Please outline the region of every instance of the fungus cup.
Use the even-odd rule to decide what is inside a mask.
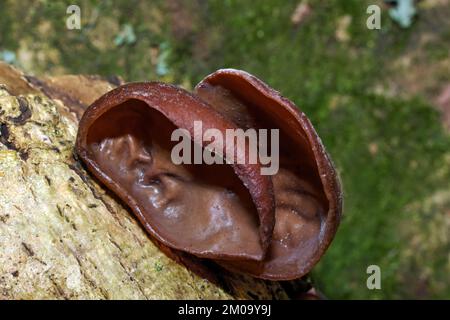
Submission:
[[[271,280],[288,280],[298,278],[310,271],[324,253],[334,236],[340,219],[342,203],[341,191],[337,175],[321,141],[307,117],[291,102],[250,74],[235,69],[222,69],[208,76],[197,85],[193,94],[174,86],[155,82],[126,84],[111,91],[94,102],[85,112],[80,122],[76,145],[76,151],[90,172],[129,206],[150,235],[163,245],[180,253],[213,260],[229,270]],[[171,138],[172,132],[179,127],[194,135],[193,121],[201,121],[204,129],[215,129],[223,133],[229,129],[280,129],[279,171],[271,176],[261,174],[262,163],[190,164],[175,164],[171,159],[171,151],[175,144]],[[246,158],[248,151],[245,146],[233,145],[235,156]],[[206,148],[205,142],[193,140],[194,148]],[[223,145],[223,155],[229,146]]]

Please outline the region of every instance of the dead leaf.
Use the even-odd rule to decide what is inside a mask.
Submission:
[[[302,1],[302,2],[298,4],[291,17],[291,21],[294,26],[297,26],[301,24],[312,12],[311,8],[308,4],[307,1]]]
[[[352,21],[352,16],[348,15],[347,15],[340,17],[337,22],[337,26],[335,34],[336,39],[340,42],[348,42],[351,38],[351,37],[348,30],[350,25]]]

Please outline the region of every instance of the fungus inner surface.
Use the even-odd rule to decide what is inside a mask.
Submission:
[[[96,119],[89,129],[87,137],[87,148],[101,172],[119,187],[119,196],[130,205],[146,228],[166,245],[195,254],[202,257],[228,259],[236,258],[261,259],[264,254],[260,245],[258,215],[248,191],[234,172],[232,166],[225,164],[185,164],[175,165],[171,158],[172,148],[179,142],[171,141],[171,134],[177,127],[161,113],[140,100],[131,99],[110,109]],[[192,150],[200,147],[192,142]]]
[[[276,206],[275,211],[275,226],[272,241],[264,263],[242,262],[226,262],[225,265],[235,270],[244,270],[252,274],[274,279],[280,278],[295,278],[306,270],[311,259],[317,254],[321,240],[323,223],[326,219],[328,204],[310,145],[303,128],[284,107],[264,95],[246,81],[235,76],[230,78],[218,76],[210,82],[208,78],[199,84],[195,90],[198,95],[226,118],[231,120],[242,128],[256,128],[279,129],[280,155],[280,168],[277,174],[272,176]]]

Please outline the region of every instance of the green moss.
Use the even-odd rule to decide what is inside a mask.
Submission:
[[[161,272],[164,268],[164,266],[159,262],[155,262],[154,265],[154,267],[157,272]]]

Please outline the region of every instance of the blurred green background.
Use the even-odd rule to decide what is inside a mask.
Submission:
[[[125,81],[158,80],[176,83],[190,90],[203,77],[219,68],[230,67],[244,69],[256,75],[296,103],[311,119],[338,168],[343,181],[345,196],[344,218],[335,240],[312,274],[313,281],[328,298],[450,298],[450,87],[450,0],[422,0],[417,3],[418,14],[409,28],[402,28],[390,18],[383,1],[346,0],[326,1],[229,0],[105,1],[88,0],[70,1],[25,1],[1,0],[0,5],[0,58],[36,75],[73,73],[78,74],[120,75]],[[381,266],[382,290],[368,290],[366,286],[366,267],[373,264]],[[366,26],[367,6],[375,3],[382,8],[381,30],[369,30]],[[71,3],[81,7],[81,30],[67,30],[66,25],[66,9]]]

